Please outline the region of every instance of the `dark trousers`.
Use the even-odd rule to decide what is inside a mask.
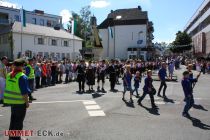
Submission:
[[[44,76],[42,76],[41,83],[42,88],[44,86],[46,86],[46,77]]]
[[[40,77],[36,77],[35,82],[36,80],[36,87],[37,89],[40,88]]]
[[[150,95],[149,93],[145,92],[143,92],[143,95],[139,98],[138,102],[142,102],[142,101],[145,97],[146,95],[149,94],[150,98],[151,101],[151,105],[154,106],[155,105],[154,100],[154,95],[150,93]]]
[[[31,91],[32,92],[28,94],[30,100],[31,98],[32,100],[32,94],[34,90],[34,79],[28,79],[29,87]]]
[[[116,82],[116,79],[110,79],[110,84],[111,90],[114,90]]]
[[[69,72],[70,71],[66,70],[65,83],[68,83],[69,81]]]
[[[165,96],[166,88],[167,88],[166,81],[161,81],[161,83],[159,88],[158,95],[159,95],[162,89],[163,88],[163,96]],[[163,87],[164,87],[164,88]]]
[[[54,85],[55,85],[56,81],[56,74],[52,74],[51,76],[52,76],[51,84]]]
[[[186,104],[184,108],[183,113],[188,113],[188,111],[192,108],[194,104],[194,100],[193,97],[189,97],[185,98],[185,100]]]
[[[15,105],[11,106],[11,117],[9,130],[22,130],[23,128],[23,123],[26,113],[26,105],[24,104],[22,105]],[[19,140],[22,138],[18,137],[9,137],[9,140]]]
[[[80,80],[78,81],[79,85],[79,91],[83,90],[84,92],[85,84],[85,80]]]

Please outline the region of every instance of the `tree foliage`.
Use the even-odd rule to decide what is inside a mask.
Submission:
[[[187,50],[191,50],[192,46],[192,44],[191,46],[192,41],[191,37],[185,32],[178,31],[176,34],[176,37],[174,42],[173,40],[172,47],[170,48],[172,52],[177,53],[182,53],[182,52]]]

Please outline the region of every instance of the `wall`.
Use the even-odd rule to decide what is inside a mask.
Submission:
[[[63,39],[59,38],[56,39],[58,39],[58,43],[57,46],[54,46],[50,45],[49,41],[50,40],[48,39],[52,37],[45,37],[45,44],[43,45],[38,45],[35,40],[36,36],[34,35],[23,34],[22,37],[22,52],[24,52],[28,50],[32,51],[33,54],[38,54],[38,52],[43,52],[43,56],[47,51],[49,55],[52,53],[54,53],[54,56],[56,56],[56,53],[60,53],[60,59],[62,55],[64,52],[67,57],[67,53],[69,53],[71,58],[72,58],[73,46],[69,46],[69,47],[62,46],[61,41]],[[21,35],[18,33],[13,33],[14,45],[14,56],[16,59],[18,55],[21,50]],[[77,50],[82,49],[82,41],[75,41],[75,52],[78,56],[79,51]]]
[[[102,43],[104,48],[104,52],[103,54],[104,58],[108,57],[110,59],[116,58],[123,59],[127,59],[127,49],[133,47],[133,48],[142,47],[146,47],[146,25],[125,25],[121,26],[117,26],[113,27],[112,26],[113,38],[111,36],[108,30],[109,29],[101,29],[100,28],[99,33],[102,38]],[[140,45],[137,44],[138,39],[139,40],[143,40],[142,44]],[[107,50],[109,53],[109,55],[107,55]],[[109,34],[109,38],[108,36]],[[109,39],[109,43],[108,41]],[[108,47],[109,45],[109,49]]]

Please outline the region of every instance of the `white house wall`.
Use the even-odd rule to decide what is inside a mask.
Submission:
[[[43,52],[43,56],[45,52],[48,52],[49,56],[52,53],[54,53],[56,57],[56,53],[60,53],[60,57],[62,57],[62,53],[65,53],[66,56],[68,52],[70,54],[70,58],[73,59],[72,54],[73,50],[73,46],[70,46],[66,47],[61,45],[61,38],[58,38],[57,46],[52,46],[48,41],[50,37],[45,37],[45,44],[43,45],[38,45],[35,38],[36,38],[36,35],[32,35],[24,34],[22,36],[22,51],[23,53],[28,50],[33,52],[31,53],[34,54],[38,54],[39,52]],[[14,45],[14,58],[17,58],[18,55],[21,50],[21,34],[17,33],[13,33]],[[79,54],[79,50],[82,49],[82,41],[75,41],[75,53],[78,54]]]
[[[109,59],[116,58],[123,59],[127,59],[127,49],[130,48],[142,47],[146,47],[146,36],[147,26],[145,25],[121,25],[123,26],[118,26],[112,27],[113,37],[114,35],[113,39],[111,36],[108,30],[109,29],[100,29],[99,31],[100,35],[102,38],[102,44],[104,48],[103,57],[106,58],[108,57]],[[137,42],[139,39],[143,41],[141,45],[138,45]],[[109,53],[106,52],[109,50]],[[109,43],[108,41],[109,39]],[[108,54],[110,55],[107,55]]]

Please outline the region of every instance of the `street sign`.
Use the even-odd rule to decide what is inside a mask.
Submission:
[[[137,44],[139,44],[139,45],[143,43],[143,40],[139,40],[138,39]]]

